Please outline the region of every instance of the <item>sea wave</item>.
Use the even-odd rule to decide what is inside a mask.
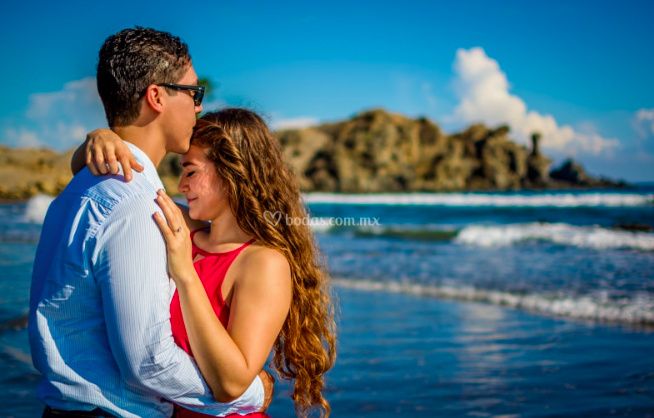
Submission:
[[[371,292],[379,291],[445,299],[481,302],[514,308],[550,316],[563,317],[601,322],[607,322],[646,326],[654,326],[654,296],[647,294],[639,294],[614,300],[607,297],[605,292],[598,292],[594,294],[572,297],[548,294],[517,294],[509,292],[481,289],[473,287],[466,287],[427,285],[393,282],[384,282],[360,279],[337,279],[332,280],[333,284],[339,287]]]
[[[309,193],[304,195],[304,202],[310,204],[339,204],[362,205],[414,205],[437,206],[472,207],[558,207],[564,208],[575,207],[608,207],[641,206],[654,204],[654,194],[624,193],[587,193],[554,193],[520,194],[464,193],[417,193],[395,194],[345,194],[323,193]]]
[[[334,218],[328,217],[310,217],[309,220],[309,225],[312,231],[317,232],[327,232],[334,229],[335,225]]]
[[[602,249],[611,249],[624,248],[648,251],[654,251],[654,233],[614,230],[598,226],[578,226],[562,223],[527,223],[525,224],[493,225],[473,225],[463,228],[457,235],[454,241],[461,244],[485,247],[507,246],[530,240],[539,240],[552,242],[558,244],[585,248]]]
[[[29,199],[26,206],[23,218],[27,222],[42,224],[45,218],[48,209],[54,198],[51,196],[41,194],[33,197]]]
[[[579,226],[563,223],[545,223],[536,222],[530,223],[499,225],[486,225],[474,224],[458,229],[452,226],[431,224],[415,225],[410,224],[398,225],[340,227],[352,230],[355,235],[363,237],[386,237],[433,241],[452,241],[459,244],[483,247],[498,247],[516,245],[530,241],[544,241],[562,245],[602,250],[609,249],[632,249],[644,251],[654,251],[654,233],[648,232],[635,232],[596,226]],[[323,233],[332,233],[339,230],[329,218],[319,218],[311,220],[311,226],[314,232]]]
[[[459,232],[457,228],[444,225],[427,224],[417,225],[404,225],[399,224],[395,225],[371,226],[363,226],[357,227],[354,231],[355,235],[364,237],[379,236],[417,240],[436,241],[449,241],[455,238]]]

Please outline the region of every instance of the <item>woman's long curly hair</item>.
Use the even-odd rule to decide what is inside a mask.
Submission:
[[[324,375],[333,365],[336,357],[334,311],[330,295],[329,280],[312,235],[296,178],[283,159],[279,142],[272,134],[260,116],[248,109],[229,108],[205,114],[197,121],[191,144],[206,149],[208,158],[213,161],[219,177],[223,180],[231,209],[241,229],[259,240],[264,245],[279,251],[288,259],[292,280],[292,300],[289,313],[275,342],[273,362],[278,375],[285,379],[295,379],[293,398],[298,415],[304,416],[316,408],[322,416],[329,416],[331,409],[322,393],[324,386]]]

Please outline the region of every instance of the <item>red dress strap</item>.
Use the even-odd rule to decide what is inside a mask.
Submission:
[[[235,253],[237,254],[239,253],[248,246],[255,242],[256,238],[251,239],[234,249],[226,251],[218,252],[212,252],[205,250],[201,248],[195,243],[194,238],[195,234],[199,231],[208,228],[201,228],[191,232],[191,238],[193,250],[192,254],[195,259],[196,254],[201,254],[205,256],[213,256],[230,255]]]

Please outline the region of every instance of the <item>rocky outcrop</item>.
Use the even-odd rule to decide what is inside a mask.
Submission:
[[[72,151],[60,154],[48,149],[16,149],[0,146],[0,199],[24,199],[40,193],[43,194],[56,195],[67,185],[71,178],[70,163]]]
[[[490,128],[480,124],[473,125],[461,132],[447,135],[433,122],[426,118],[413,119],[374,108],[356,115],[348,120],[303,129],[285,130],[277,132],[286,159],[298,176],[302,190],[350,193],[473,190],[515,190],[523,188],[601,187],[625,185],[605,179],[595,179],[587,175],[578,163],[569,161],[550,173],[551,160],[540,152],[540,135],[534,133],[530,149],[511,140],[509,127],[505,126]],[[47,150],[0,148],[0,199],[23,199],[38,193],[58,194],[70,180],[69,162],[73,150],[61,155]],[[170,155],[160,164],[159,171],[167,191],[176,193],[180,169],[178,157]]]
[[[349,193],[423,191],[482,190],[506,190],[526,188],[570,187],[587,185],[574,180],[550,179],[551,160],[540,152],[540,134],[533,134],[531,150],[510,140],[508,127],[489,128],[479,124],[473,125],[464,131],[450,135],[444,134],[437,125],[425,118],[412,119],[377,109],[358,114],[349,120],[297,130],[286,130],[277,133],[288,161],[299,177],[302,189],[306,191],[325,191]],[[607,186],[617,183],[601,183]]]
[[[571,159],[566,159],[559,167],[552,170],[550,176],[553,182],[567,184],[571,184],[583,187],[609,187],[614,186],[621,187],[627,185],[623,182],[618,182],[602,177],[598,178],[594,178],[587,174],[583,166]]]
[[[0,200],[19,200],[28,198],[37,194],[57,195],[64,189],[72,177],[70,163],[74,150],[72,149],[64,153],[58,153],[52,150],[44,149],[11,148],[0,146]],[[166,190],[172,193],[177,193],[178,176],[182,172],[179,163],[179,157],[171,154],[166,157],[160,165],[159,171]]]
[[[531,138],[532,142],[532,148],[527,159],[527,183],[534,187],[541,186],[546,186],[550,180],[549,168],[551,164],[551,160],[541,154],[539,145],[541,137],[540,133],[534,133]]]

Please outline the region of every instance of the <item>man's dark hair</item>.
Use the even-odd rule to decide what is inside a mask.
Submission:
[[[138,117],[140,110],[140,100],[150,84],[175,83],[181,78],[191,62],[188,46],[179,38],[169,33],[141,27],[136,27],[123,30],[107,38],[100,50],[97,71],[97,87],[104,106],[109,126],[123,126],[131,123]]]

